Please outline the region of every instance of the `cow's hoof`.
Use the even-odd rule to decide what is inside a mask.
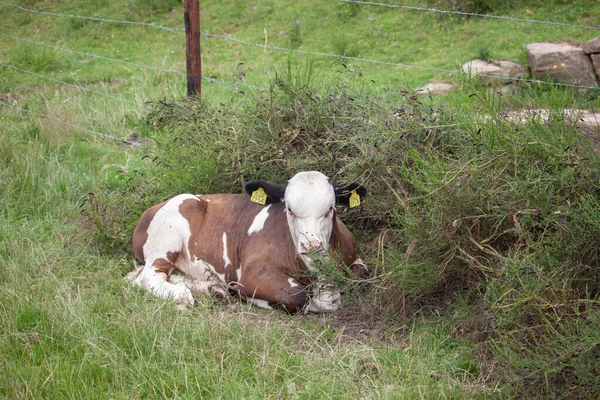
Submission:
[[[310,302],[307,311],[312,312],[316,312],[320,313],[325,312],[335,312],[340,308],[341,304],[341,293],[337,290],[329,290],[331,285],[325,285],[325,287],[318,291],[316,295],[310,299]],[[322,290],[326,288],[326,290]]]
[[[370,272],[366,266],[361,262],[353,264],[352,263],[351,270],[355,276],[356,276],[360,279],[368,279],[370,276]]]
[[[211,296],[212,296],[225,299],[229,297],[228,293],[228,289],[223,287],[223,285],[219,284],[212,284],[214,285],[210,285],[208,289]]]
[[[190,290],[187,291],[183,293],[182,293],[174,299],[175,303],[177,304],[177,308],[180,309],[180,305],[184,310],[187,306],[193,306],[195,302],[195,301]]]

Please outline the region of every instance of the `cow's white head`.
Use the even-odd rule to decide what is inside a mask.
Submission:
[[[325,175],[315,171],[299,173],[289,180],[285,193],[284,199],[286,206],[286,214],[291,235],[298,254],[304,254],[328,250],[333,228],[333,222],[336,200],[334,188]]]
[[[306,261],[310,262],[309,253],[327,252],[334,227],[335,209],[335,203],[349,205],[351,196],[357,197],[359,205],[366,194],[366,189],[355,183],[343,186],[337,186],[330,183],[328,178],[320,172],[312,171],[308,172],[300,172],[290,179],[287,186],[274,184],[260,181],[250,182],[246,185],[246,190],[250,195],[260,188],[264,191],[266,203],[285,201],[285,211],[291,236],[296,250]]]

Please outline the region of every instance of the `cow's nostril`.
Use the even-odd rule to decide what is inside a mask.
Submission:
[[[308,242],[301,242],[301,250],[302,248],[301,254],[305,254],[309,252],[319,252],[323,250],[323,243],[320,241],[310,241]]]

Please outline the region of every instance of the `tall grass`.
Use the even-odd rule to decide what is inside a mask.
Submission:
[[[0,125],[5,135],[0,136],[0,183],[1,187],[0,262],[2,266],[0,277],[0,366],[3,377],[0,381],[0,396],[7,398],[59,398],[66,397],[107,398],[185,397],[236,398],[295,397],[310,398],[387,397],[400,394],[412,397],[425,397],[426,393],[461,393],[472,381],[475,393],[486,393],[486,389],[462,372],[458,356],[470,352],[470,344],[451,339],[451,327],[440,325],[433,335],[419,322],[402,339],[405,351],[389,345],[356,340],[344,333],[344,328],[333,320],[316,316],[292,318],[282,313],[265,312],[234,301],[230,304],[203,298],[194,310],[183,311],[132,287],[122,278],[132,266],[131,255],[121,252],[103,256],[81,226],[80,207],[99,177],[114,179],[113,170],[101,168],[107,147],[79,139],[76,132],[59,130],[33,118],[25,121],[8,114]],[[127,165],[127,154],[116,153],[109,156],[114,163]],[[388,337],[387,344],[398,343],[399,337]],[[125,183],[117,181],[112,183],[114,190]],[[409,336],[414,338],[414,346],[408,348]]]
[[[132,227],[143,207],[180,192],[238,192],[244,181],[259,178],[282,182],[299,170],[317,169],[340,181],[359,181],[369,188],[371,195],[363,210],[341,213],[364,243],[379,237],[367,247],[373,249],[367,259],[377,273],[380,286],[348,292],[364,298],[354,305],[369,313],[389,313],[391,308],[379,308],[377,296],[386,296],[393,312],[410,314],[423,307],[437,307],[464,296],[483,314],[461,321],[487,330],[485,345],[512,370],[506,380],[528,378],[518,389],[524,394],[542,390],[550,397],[565,392],[585,397],[597,389],[598,379],[584,367],[572,370],[578,356],[553,351],[567,342],[573,348],[586,348],[594,355],[597,350],[587,325],[598,316],[599,279],[596,273],[600,252],[596,239],[599,223],[600,165],[591,143],[561,111],[554,114],[551,123],[529,122],[517,125],[497,113],[497,98],[479,86],[466,86],[487,116],[465,118],[446,108],[423,103],[406,90],[401,97],[373,97],[361,88],[353,74],[334,82],[315,75],[311,64],[296,64],[290,60],[286,68],[276,72],[270,91],[254,95],[250,103],[237,98],[215,107],[203,102],[155,103],[148,122],[158,130],[156,147],[147,149],[144,170],[137,163],[117,172],[123,185],[94,194],[113,223],[100,227],[105,239],[115,248],[128,249]],[[517,353],[530,363],[526,372],[509,354]],[[376,256],[375,243],[385,243]],[[548,368],[553,361],[563,367]]]
[[[441,100],[415,98],[409,88],[449,76],[431,72],[300,57],[289,63],[287,54],[203,38],[204,76],[271,87],[266,93],[205,83],[203,99],[194,103],[183,99],[185,85],[181,77],[3,39],[0,55],[7,63],[134,101],[135,106],[0,67],[0,100],[34,112],[33,116],[1,106],[0,128],[0,398],[146,398],[151,397],[294,398],[598,398],[598,385],[597,156],[560,109],[597,106],[597,92],[576,92],[539,85],[519,85],[512,94],[501,96],[451,76],[463,88]],[[371,193],[362,210],[340,211],[361,242],[361,250],[375,277],[365,285],[346,282],[343,311],[334,315],[293,316],[253,309],[245,304],[200,298],[196,308],[183,311],[130,286],[121,279],[134,265],[128,242],[138,215],[148,206],[180,192],[237,192],[243,180],[259,178],[283,182],[299,169],[321,169],[337,181],[361,180]],[[586,30],[498,21],[409,12],[345,3],[297,2],[283,8],[267,3],[216,2],[203,4],[203,29],[269,45],[304,49],[445,68],[474,56],[479,41],[494,58],[524,60],[523,43],[539,40],[585,42],[591,38]],[[1,5],[0,30],[33,40],[169,69],[184,70],[183,36],[155,29],[35,15]],[[49,11],[181,26],[181,8],[171,0],[136,3],[97,1],[22,4]],[[557,15],[574,24],[592,25],[600,10],[580,0],[572,4],[510,3],[490,11],[553,21]],[[514,125],[501,118],[502,110],[551,106],[553,123]],[[39,116],[40,112],[88,129],[120,137],[140,137],[146,146],[138,150]],[[493,30],[494,41],[484,41]]]

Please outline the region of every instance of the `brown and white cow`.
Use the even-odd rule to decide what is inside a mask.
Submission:
[[[133,234],[133,248],[136,258],[144,264],[132,277],[133,283],[162,298],[171,298],[178,302],[193,304],[192,292],[211,294],[226,294],[226,290],[237,292],[244,300],[264,308],[280,308],[292,313],[302,311],[323,312],[339,309],[340,292],[318,277],[315,264],[311,258],[320,253],[324,257],[335,251],[353,273],[362,277],[368,276],[368,271],[357,253],[355,240],[352,234],[336,215],[335,203],[354,206],[361,203],[366,193],[365,189],[357,184],[340,187],[331,184],[325,175],[315,171],[298,173],[285,186],[261,181],[250,182],[246,186],[247,194],[179,195],[144,212]],[[190,279],[176,281],[168,278],[175,269]]]

